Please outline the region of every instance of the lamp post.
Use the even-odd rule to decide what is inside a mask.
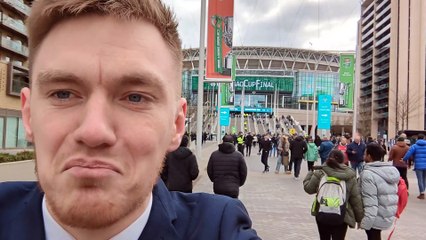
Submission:
[[[242,90],[241,101],[241,107],[240,111],[241,117],[241,124],[240,126],[241,132],[244,132],[244,107],[245,101],[244,103],[245,99],[244,100],[245,96],[245,82],[243,82]]]
[[[205,45],[205,41],[206,19],[206,0],[201,0],[201,4],[200,27],[200,35],[199,58],[199,72],[198,77],[199,75],[198,87],[197,110],[197,124],[196,155],[198,159],[202,159],[202,127],[203,121],[202,123],[203,115],[203,95],[204,91],[203,87],[204,83],[204,75]]]

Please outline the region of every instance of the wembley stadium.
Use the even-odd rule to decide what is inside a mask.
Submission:
[[[229,133],[233,132],[246,131],[260,133],[281,131],[288,132],[294,132],[306,134],[318,126],[312,123],[317,113],[317,101],[313,101],[316,95],[326,94],[332,96],[331,134],[352,133],[353,91],[353,85],[347,85],[340,82],[339,74],[341,54],[353,54],[353,52],[335,52],[288,48],[270,47],[233,47],[232,52],[236,59],[236,75],[233,83],[221,84],[221,92],[220,97],[218,101],[218,84],[213,82],[204,83],[203,122],[203,131],[214,133],[218,124],[217,104],[219,100],[221,105],[229,108],[231,116],[231,122],[225,131]],[[199,49],[183,49],[182,95],[188,100],[187,131],[194,132],[196,124],[195,113],[197,104],[198,82]],[[281,120],[287,119],[289,115],[295,121],[293,126]],[[241,118],[241,108],[243,108],[243,118]]]

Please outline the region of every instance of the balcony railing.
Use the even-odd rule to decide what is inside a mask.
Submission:
[[[377,26],[376,24],[376,29],[381,29],[384,23],[385,24],[390,23],[390,21],[391,15],[388,15],[383,18],[384,19],[378,20]],[[388,21],[389,19],[389,23]]]
[[[389,86],[389,85],[390,84],[387,83],[383,84],[379,86],[377,86],[374,90],[374,92],[378,92],[383,90],[387,90]]]
[[[376,119],[384,118],[388,118],[388,112],[384,112],[382,113],[376,113],[375,116]]]
[[[372,92],[372,90],[369,90],[361,92],[360,96],[362,97],[370,95]]]
[[[30,11],[30,7],[25,4],[22,0],[1,0],[1,2],[5,3],[11,7],[17,10],[23,14],[27,16],[29,15]]]
[[[361,89],[371,86],[372,86],[372,82],[371,81],[366,83],[361,83]]]
[[[1,23],[9,28],[10,28],[22,34],[23,35],[27,36],[27,31],[25,26],[23,22],[18,20],[16,20],[4,14],[2,14]]]
[[[2,47],[19,54],[23,56],[28,57],[28,48],[17,42],[11,40],[4,37],[1,37],[1,45]]]
[[[374,100],[374,101],[378,101],[386,99],[390,98],[389,97],[389,95],[387,94],[378,94],[380,95],[376,95],[376,96]]]

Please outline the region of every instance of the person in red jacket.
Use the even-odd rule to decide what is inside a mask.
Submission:
[[[396,144],[392,147],[389,153],[388,160],[393,162],[393,166],[395,166],[399,172],[401,177],[403,178],[406,184],[408,190],[409,184],[407,176],[407,170],[408,166],[406,162],[402,161],[401,161],[409,149],[409,147],[406,143],[404,137],[399,137],[397,140]]]
[[[347,140],[343,135],[340,139],[340,140],[337,146],[336,145],[336,149],[340,150],[343,153],[344,157],[344,164],[348,166],[349,166],[349,161],[348,156],[346,152],[347,148]]]

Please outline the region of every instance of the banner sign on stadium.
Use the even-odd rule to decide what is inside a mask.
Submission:
[[[353,109],[354,86],[354,70],[355,58],[354,54],[340,54],[340,67],[339,98],[339,107],[349,109]]]
[[[234,90],[238,91],[242,91],[244,85],[245,92],[253,91],[272,92],[275,90],[277,90],[288,93],[293,93],[294,77],[271,77],[249,76],[236,76],[234,83]],[[208,83],[204,83],[204,90],[214,89],[216,92],[218,83],[210,82]],[[192,79],[192,90],[197,92],[198,88],[198,76],[193,74]],[[223,89],[220,90],[224,91]]]
[[[233,23],[234,0],[209,0],[208,11],[207,32],[208,30],[206,69],[206,79],[231,79],[232,70],[234,59],[232,55]]]
[[[331,124],[331,116],[332,100],[332,96],[330,95],[319,95],[318,98],[318,129],[330,130]]]

